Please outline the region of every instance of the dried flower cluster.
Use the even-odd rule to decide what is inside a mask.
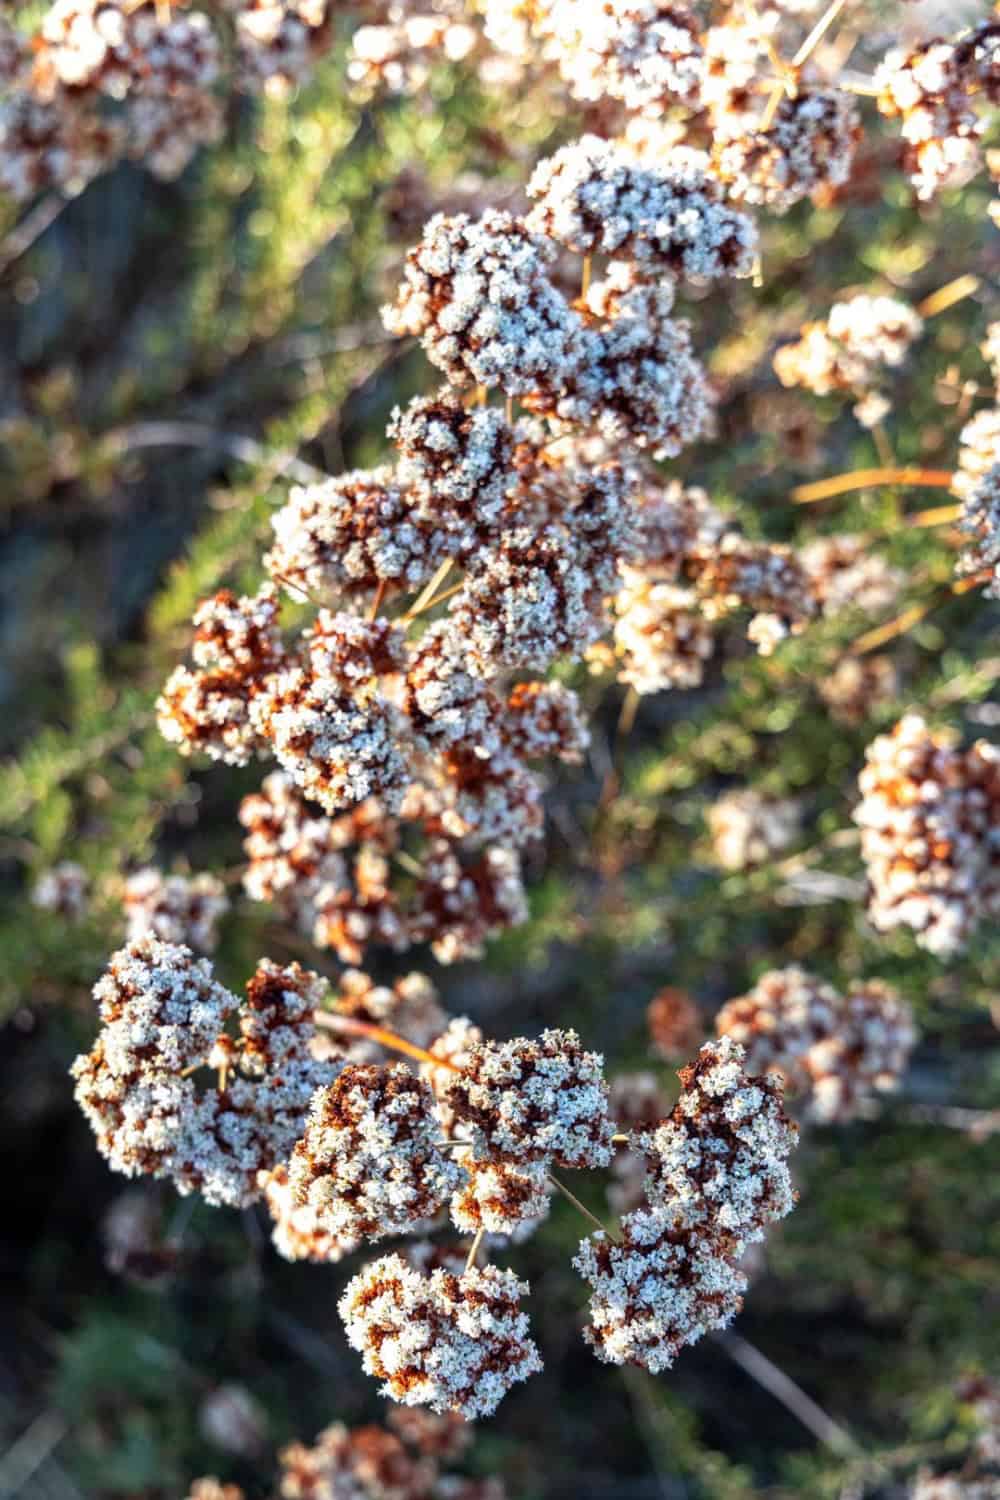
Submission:
[[[899,119],[907,151],[907,168],[919,197],[927,200],[946,187],[962,186],[982,165],[978,142],[985,126],[975,106],[981,98],[994,107],[1000,97],[1000,27],[993,19],[982,23],[953,42],[938,37],[922,43],[914,50],[894,49],[885,58],[876,75],[879,110],[886,116]]]
[[[862,798],[853,816],[861,830],[862,850],[870,881],[869,918],[880,932],[909,926],[921,946],[945,958],[964,948],[976,924],[1000,911],[1000,863],[997,852],[1000,823],[1000,780],[996,747],[981,741],[962,751],[946,735],[932,731],[918,714],[907,714],[888,735],[879,736],[867,749],[865,766],[858,780]]]
[[[809,1116],[826,1124],[851,1120],[874,1094],[897,1088],[917,1037],[908,1005],[889,987],[875,980],[851,987],[843,996],[834,987],[797,967],[766,972],[748,994],[728,1002],[716,1017],[716,1031],[737,1041],[746,1049],[748,1068],[753,1072],[780,1071],[791,1088],[803,1095]]]
[[[727,793],[717,799],[708,810],[708,823],[714,854],[724,870],[738,871],[765,863],[775,855],[786,850],[798,840],[801,831],[802,813],[799,804],[791,799],[767,799],[749,787]]]
[[[853,394],[856,400],[855,413],[864,426],[876,426],[890,407],[879,383],[884,372],[901,366],[913,342],[920,336],[924,322],[909,305],[895,297],[859,294],[833,305],[826,319],[804,324],[798,341],[781,346],[774,358],[774,368],[784,387],[801,386],[819,396],[840,392]]]
[[[737,1265],[748,1244],[762,1236],[765,1225],[788,1214],[794,1202],[785,1161],[795,1139],[795,1127],[783,1116],[777,1079],[748,1078],[742,1067],[743,1050],[728,1037],[703,1047],[696,1064],[681,1071],[682,1093],[669,1120],[629,1133],[629,1149],[647,1159],[646,1204],[623,1217],[618,1240],[601,1231],[584,1241],[573,1264],[594,1288],[586,1336],[600,1359],[610,1363],[637,1363],[655,1373],[670,1367],[682,1348],[712,1329],[725,1326],[739,1309],[746,1282]]]
[[[230,907],[223,883],[217,877],[204,873],[189,878],[181,875],[165,876],[156,868],[145,868],[130,876],[125,883],[123,898],[129,943],[150,935],[170,944],[183,944],[202,952],[210,952],[216,947],[218,922]]]
[[[351,1429],[338,1422],[321,1431],[312,1446],[296,1441],[280,1451],[276,1494],[287,1500],[326,1500],[341,1496],[345,1500],[505,1500],[505,1489],[499,1478],[473,1479],[452,1471],[454,1464],[462,1459],[468,1446],[470,1430],[460,1417],[451,1413],[439,1414],[401,1407],[391,1410],[385,1426],[370,1424]],[[243,1490],[209,1477],[193,1481],[186,1500],[245,1500]]]
[[[316,976],[294,964],[285,969],[262,959],[242,1002],[214,980],[208,960],[196,960],[188,948],[145,936],[114,955],[94,991],[103,1025],[92,1050],[75,1061],[76,1096],[96,1135],[99,1149],[116,1171],[172,1178],[180,1193],[199,1192],[211,1203],[243,1206],[260,1196],[258,1176],[286,1159],[301,1132],[311,1095],[336,1069],[312,1056],[313,1012],[323,987]],[[201,1089],[192,1075],[202,1065],[218,1070],[218,1087]],[[238,1037],[223,1029],[230,1018],[238,1023]]]
[[[95,991],[103,1024],[96,1045],[73,1065],[79,1101],[111,1166],[125,1173],[171,1177],[181,1192],[200,1191],[209,1202],[241,1207],[263,1196],[274,1221],[274,1245],[286,1259],[336,1262],[366,1243],[437,1228],[447,1219],[474,1239],[466,1261],[447,1246],[416,1246],[409,1262],[394,1252],[363,1267],[347,1285],[339,1305],[349,1341],[394,1400],[470,1419],[491,1413],[509,1388],[542,1367],[519,1300],[529,1289],[512,1271],[476,1263],[481,1243],[499,1247],[531,1234],[548,1212],[555,1171],[607,1167],[625,1144],[613,1191],[626,1213],[621,1245],[602,1234],[584,1242],[575,1265],[595,1288],[587,1337],[602,1359],[664,1368],[683,1346],[736,1312],[742,1281],[734,1262],[792,1202],[784,1160],[795,1137],[781,1110],[777,1079],[748,1079],[741,1048],[728,1038],[704,1046],[695,1065],[682,1071],[681,1100],[667,1119],[655,1080],[620,1080],[612,1101],[599,1055],[585,1051],[575,1031],[546,1031],[536,1040],[487,1041],[466,1019],[450,1022],[426,1050],[360,1016],[401,1017],[416,996],[417,1024],[428,1024],[432,993],[418,975],[381,997],[363,974],[349,976],[345,999],[320,1012],[324,984],[309,972],[261,960],[241,1002],[213,979],[209,963],[186,948],[146,936],[115,955]],[[419,1059],[422,1065],[350,1061],[337,1049],[316,1046],[317,1021]],[[193,1075],[204,1065],[218,1071],[218,1087],[199,1090]],[[612,1106],[628,1133],[616,1135]]]

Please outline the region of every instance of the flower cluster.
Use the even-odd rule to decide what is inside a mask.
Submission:
[[[861,132],[857,111],[849,96],[832,89],[800,88],[793,97],[783,97],[771,121],[730,139],[722,137],[716,141],[713,157],[716,173],[737,201],[783,212],[811,194],[841,186],[848,180]]]
[[[1000,824],[1000,773],[996,748],[981,741],[962,751],[946,735],[932,731],[918,714],[907,714],[888,735],[878,736],[866,751],[866,764],[859,778],[861,798],[853,817],[861,829],[862,849],[870,883],[869,917],[880,932],[904,925],[912,929],[920,946],[945,958],[963,949],[977,923],[1000,912],[1000,858],[997,853]]]
[[[474,1480],[451,1471],[454,1464],[462,1459],[468,1447],[470,1430],[462,1418],[450,1412],[440,1415],[418,1409],[401,1407],[391,1410],[385,1426],[370,1424],[351,1429],[338,1421],[320,1432],[311,1446],[296,1441],[278,1453],[279,1472],[276,1492],[285,1500],[325,1500],[336,1495],[353,1500],[491,1500],[505,1500],[504,1484],[497,1478]],[[193,1482],[186,1500],[246,1500],[240,1488],[204,1477]]]
[[[178,874],[165,876],[157,869],[151,867],[137,871],[126,880],[123,895],[129,943],[150,935],[170,944],[183,944],[202,952],[210,952],[216,947],[218,922],[230,907],[224,884],[217,877],[204,873],[189,878]]]
[[[242,1002],[213,978],[208,960],[196,960],[188,948],[145,936],[115,954],[94,991],[103,1025],[92,1050],[75,1061],[76,1097],[93,1128],[101,1151],[117,1171],[171,1178],[181,1193],[199,1191],[209,1202],[242,1206],[260,1196],[259,1175],[285,1160],[299,1135],[312,1094],[336,1069],[312,1056],[313,1012],[323,986],[316,976],[294,964],[285,969],[262,959]],[[192,1075],[201,1065],[218,1069],[218,1088],[200,1089]],[[230,1017],[238,1022],[238,1038],[223,1029]]]
[[[860,294],[833,305],[826,319],[804,324],[798,341],[781,346],[774,358],[774,368],[784,387],[801,386],[820,396],[836,392],[852,393],[858,401],[854,411],[863,425],[875,425],[888,407],[878,385],[884,370],[899,368],[923,328],[922,319],[908,304],[895,297]]]
[[[777,1070],[785,1077],[789,1087],[802,1094],[811,1117],[826,1124],[852,1119],[874,1094],[897,1088],[917,1037],[909,1007],[893,990],[877,981],[852,986],[844,996],[831,985],[796,967],[767,972],[747,995],[727,1002],[716,1018],[717,1033],[731,1037],[746,1049],[748,1067],[755,1072]]]
[[[81,921],[86,914],[90,897],[90,880],[85,870],[74,861],[63,861],[44,872],[35,883],[31,895],[33,904],[43,910],[51,912],[71,922]]]
[[[794,799],[767,799],[749,787],[722,794],[708,809],[707,819],[715,857],[724,870],[738,871],[763,864],[795,843],[801,833],[802,810]]]
[[[959,525],[968,536],[958,561],[959,574],[985,577],[985,595],[995,598],[1000,596],[1000,463],[996,463],[967,489],[963,499]]]
[[[895,49],[888,54],[877,71],[878,108],[887,117],[900,119],[902,135],[907,147],[907,167],[919,198],[929,199],[944,188],[964,185],[982,164],[978,142],[985,126],[974,105],[980,97],[995,106],[1000,96],[1000,26],[992,20],[981,24],[953,42],[938,37],[924,42],[913,50]]]
[[[586,1338],[604,1362],[640,1364],[654,1373],[670,1367],[681,1349],[712,1329],[725,1326],[739,1309],[746,1282],[737,1265],[749,1243],[762,1237],[765,1225],[788,1214],[794,1202],[785,1161],[795,1141],[795,1128],[783,1114],[777,1079],[748,1078],[743,1068],[743,1050],[728,1037],[704,1046],[695,1065],[681,1071],[682,1093],[669,1120],[629,1134],[629,1147],[648,1161],[647,1203],[624,1216],[618,1240],[601,1231],[584,1241],[573,1264],[593,1287]]]

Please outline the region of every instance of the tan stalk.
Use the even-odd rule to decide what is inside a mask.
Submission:
[[[949,489],[954,475],[950,471],[903,467],[880,467],[847,472],[827,479],[798,486],[791,491],[791,499],[797,504],[808,504],[858,490],[887,485]]]
[[[386,1029],[329,1011],[317,1010],[312,1014],[315,1024],[346,1035],[360,1036],[377,1042],[388,1049],[437,1067],[442,1067],[459,1074],[464,1070],[448,1060],[439,1057]]]

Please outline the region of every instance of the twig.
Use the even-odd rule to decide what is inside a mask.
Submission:
[[[17,260],[29,250],[59,216],[68,201],[57,194],[52,194],[43,198],[9,233],[0,245],[0,274],[4,273]]]
[[[816,24],[792,59],[791,66],[795,69],[801,68],[811,55],[846,4],[846,0],[834,0]]]
[[[979,290],[981,283],[980,278],[970,273],[966,273],[956,278],[925,298],[917,307],[917,312],[925,319],[940,313]]]
[[[954,521],[960,517],[963,507],[958,505],[931,508],[915,513],[907,518],[906,524],[912,527],[932,527]]]
[[[327,477],[323,472],[292,454],[275,454],[253,439],[240,434],[227,433],[199,423],[182,421],[139,423],[107,433],[102,446],[111,457],[147,448],[164,447],[187,447],[215,449],[249,465],[276,464],[277,470],[273,478],[285,473],[297,483],[308,484],[320,481]]]
[[[44,1464],[66,1435],[68,1429],[64,1417],[50,1409],[39,1414],[0,1459],[0,1495],[13,1497],[23,1490],[29,1479]]]
[[[426,608],[450,571],[452,566],[452,559],[448,558],[443,561],[429,582],[421,592],[404,617],[404,623],[414,618]]]
[[[722,1333],[714,1335],[714,1342],[739,1366],[783,1405],[825,1446],[843,1455],[859,1457],[863,1452],[848,1431],[835,1421],[786,1374],[756,1347],[740,1336],[732,1333]]]
[[[888,485],[897,485],[946,489],[951,487],[953,475],[950,471],[903,467],[881,467],[854,471],[798,486],[791,491],[791,499],[797,504],[807,504],[862,489]]]
[[[616,1236],[559,1180],[549,1172],[548,1180],[581,1214],[613,1243],[618,1243]]]
[[[436,1067],[442,1067],[456,1073],[463,1073],[462,1069],[446,1058],[439,1057],[386,1029],[337,1013],[317,1009],[312,1013],[315,1024],[340,1033],[368,1038],[389,1049]]]
[[[476,1262],[478,1254],[485,1233],[485,1229],[482,1225],[477,1231],[473,1239],[464,1268],[466,1273],[472,1269]]]

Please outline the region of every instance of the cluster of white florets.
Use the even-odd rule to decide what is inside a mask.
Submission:
[[[713,1329],[725,1326],[739,1310],[746,1281],[737,1265],[748,1244],[762,1236],[765,1225],[788,1214],[794,1202],[785,1162],[797,1133],[782,1111],[777,1078],[749,1078],[743,1068],[743,1050],[729,1038],[704,1045],[695,1064],[681,1072],[682,1093],[670,1118],[629,1133],[629,1150],[647,1161],[646,1202],[621,1219],[618,1239],[601,1232],[584,1240],[573,1264],[593,1287],[586,1338],[602,1361],[638,1364],[655,1373],[670,1367],[680,1350]]]
[[[859,294],[833,306],[826,320],[805,323],[798,341],[781,346],[774,358],[774,368],[784,387],[801,386],[820,396],[842,391],[856,397],[855,413],[864,426],[876,426],[889,409],[889,399],[879,387],[884,371],[900,367],[923,328],[922,318],[906,303],[890,296]]]
[[[782,98],[771,121],[743,135],[717,141],[712,155],[716,173],[736,201],[783,212],[809,195],[841,186],[848,180],[861,131],[856,107],[849,96],[832,89],[801,88],[794,96]]]
[[[185,944],[202,952],[210,952],[216,947],[218,922],[230,908],[223,882],[211,874],[203,873],[190,877],[177,874],[165,876],[160,870],[150,867],[136,872],[125,880],[123,902],[127,925],[127,940],[131,942],[146,936],[153,936],[165,942]]]
[[[998,41],[1000,29],[991,19],[954,41],[937,38],[921,43],[915,50],[893,49],[877,70],[875,82],[879,89],[878,107],[885,116],[900,119],[902,136],[907,146],[908,170],[919,197],[927,200],[946,187],[962,187],[979,169],[982,159],[978,143],[985,125],[975,106],[979,97],[994,105],[998,97]]]
[[[963,499],[959,524],[968,537],[959,559],[958,570],[961,575],[982,577],[985,584],[984,592],[990,597],[1000,597],[1000,461],[989,469],[967,489]]]
[[[167,180],[179,176],[200,146],[215,142],[223,135],[225,92],[281,94],[303,83],[335,40],[331,0],[227,0],[203,10],[145,0],[53,0],[33,36],[23,36],[6,26],[3,33],[3,75],[10,88],[0,107],[0,186],[22,200],[50,187],[73,194],[124,156],[143,161],[154,174]],[[346,68],[348,80],[364,91],[412,92],[423,85],[435,60],[462,61],[474,48],[478,35],[460,14],[446,15],[439,0],[424,10],[396,0],[378,0],[357,7],[364,24],[355,26]]]
[[[479,1162],[503,1161],[518,1165],[553,1162],[565,1167],[606,1166],[612,1158],[611,1136],[613,1132],[600,1055],[584,1051],[576,1032],[549,1030],[536,1042],[522,1037],[506,1043],[474,1042],[469,1046],[461,1069],[444,1088],[444,1099],[459,1125],[468,1128],[472,1158]]]
[[[944,958],[962,950],[979,921],[1000,912],[1000,764],[996,747],[981,741],[962,751],[946,735],[932,731],[918,714],[907,714],[889,735],[879,736],[866,750],[866,764],[858,780],[862,798],[853,816],[861,829],[862,849],[870,884],[868,916],[880,932],[903,926],[911,928],[919,945]]]
[[[369,1064],[349,1064],[332,1085],[316,1093],[304,1132],[289,1160],[289,1183],[293,1201],[313,1211],[318,1226],[338,1239],[373,1240],[410,1231],[421,1221],[432,1218],[462,1182],[462,1170],[438,1146],[439,1131],[431,1088],[401,1064],[385,1067]]]
[[[32,903],[41,910],[48,911],[71,922],[81,921],[86,915],[90,901],[91,883],[86,871],[74,861],[62,861],[41,874],[31,892]]]
[[[905,581],[905,575],[872,550],[869,541],[860,535],[835,534],[817,538],[800,549],[799,556],[819,609],[824,616],[834,615],[846,609],[855,609],[871,618],[896,605]]]
[[[208,960],[195,960],[189,949],[146,937],[115,954],[95,991],[103,1026],[92,1051],[75,1061],[76,1096],[96,1134],[99,1148],[117,1171],[170,1177],[182,1193],[197,1190],[210,1202],[243,1206],[259,1197],[258,1174],[270,1170],[287,1156],[299,1134],[312,1093],[334,1070],[312,1056],[313,1011],[323,987],[315,976],[294,965],[284,970],[264,959],[247,987],[247,998],[242,1002],[214,980]],[[219,1089],[200,1090],[191,1074],[202,1065],[219,1070]],[[239,1018],[238,1039],[223,1029],[229,1017]]]
[[[843,996],[833,986],[797,967],[767,972],[748,994],[728,1002],[716,1017],[717,1032],[732,1038],[746,1048],[748,1068],[754,1072],[779,1071],[790,1087],[803,1096],[809,1116],[824,1123],[850,1121],[875,1095],[897,1088],[917,1038],[909,1006],[893,990],[877,981],[854,985]]]
[[[802,809],[794,799],[765,797],[751,788],[741,788],[721,795],[708,809],[707,818],[714,854],[723,869],[737,871],[763,864],[795,843],[801,834]]]
[[[493,1266],[468,1269],[459,1276],[439,1268],[426,1277],[407,1265],[398,1255],[389,1255],[370,1264],[349,1283],[338,1306],[350,1344],[362,1354],[365,1371],[384,1382],[382,1392],[405,1405],[427,1405],[437,1412],[454,1411],[469,1419],[491,1414],[508,1390],[542,1368],[539,1354],[528,1333],[528,1321],[519,1301],[529,1288],[512,1273]]]
[[[526,221],[529,227],[579,254],[628,257],[641,277],[683,276],[707,280],[724,275],[745,276],[751,272],[756,246],[756,229],[749,217],[726,202],[722,186],[709,174],[707,154],[679,146],[652,166],[639,161],[625,148],[593,136],[585,136],[540,164],[526,191],[536,202]]]
[[[953,477],[953,488],[963,499],[984,479],[991,469],[1000,464],[1000,407],[992,406],[983,408],[965,423],[959,435],[960,444],[956,471]]]
[[[438,1414],[419,1408],[394,1407],[387,1416],[387,1426],[368,1424],[350,1429],[338,1421],[320,1432],[311,1447],[296,1440],[278,1453],[279,1473],[275,1492],[285,1500],[362,1500],[466,1500],[506,1500],[506,1492],[499,1478],[474,1479],[450,1472],[452,1464],[463,1457],[471,1440],[471,1428],[457,1412]],[[246,1500],[241,1488],[209,1478],[194,1480],[186,1500]]]

